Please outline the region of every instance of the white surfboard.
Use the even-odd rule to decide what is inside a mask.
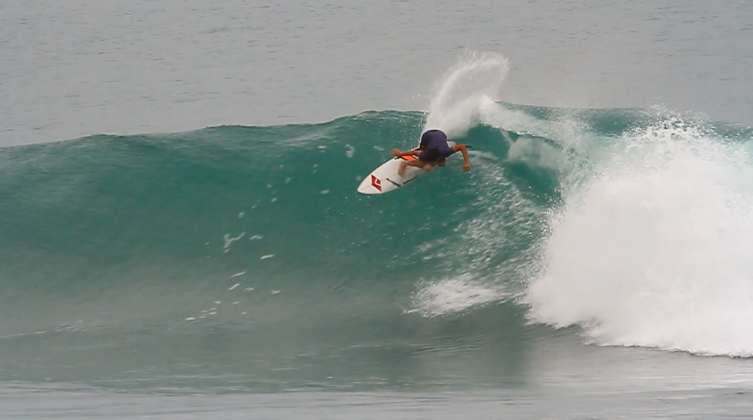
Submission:
[[[408,155],[397,157],[391,159],[380,166],[363,179],[357,190],[359,193],[372,195],[375,194],[383,194],[397,189],[415,180],[428,172],[422,168],[411,166],[407,166],[403,176],[398,175],[398,170],[401,162],[416,160],[417,156]],[[452,147],[456,144],[451,141],[447,143]],[[412,150],[418,150],[417,148]]]

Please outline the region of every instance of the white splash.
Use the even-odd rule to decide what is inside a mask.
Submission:
[[[231,291],[237,288],[240,284],[241,283],[237,283],[235,284],[229,288],[227,289],[230,291]]]
[[[462,137],[467,131],[477,123],[479,113],[481,109],[498,100],[501,88],[509,69],[508,60],[500,54],[488,52],[470,52],[463,55],[457,64],[447,72],[431,98],[428,115],[423,131],[430,129],[441,129],[451,138]]]
[[[245,272],[247,271],[243,271],[232,275],[231,278],[233,278],[241,276],[247,273]]]
[[[274,254],[267,254],[269,255],[265,255],[261,257],[260,256],[260,260],[264,260],[267,259],[272,258],[276,255]]]
[[[551,235],[543,249],[541,272],[532,279],[526,295],[532,320],[560,327],[578,325],[584,328],[586,335],[597,344],[635,346],[685,351],[705,355],[753,356],[753,260],[750,256],[753,243],[753,160],[741,145],[725,144],[679,119],[669,118],[656,126],[627,134],[594,174],[579,183],[566,186],[565,207],[551,219]]]

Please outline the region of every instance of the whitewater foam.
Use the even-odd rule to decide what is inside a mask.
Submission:
[[[465,274],[458,277],[432,282],[426,281],[420,282],[412,298],[413,309],[404,312],[409,313],[418,313],[426,317],[432,317],[453,314],[499,301],[507,297],[505,292],[491,285],[485,284],[475,278],[470,274]]]
[[[540,273],[532,279],[526,297],[532,319],[555,327],[580,326],[588,338],[596,344],[651,347],[707,355],[753,356],[753,260],[749,257],[753,244],[753,197],[750,191],[753,181],[751,159],[739,145],[725,144],[712,136],[702,125],[688,123],[678,118],[669,118],[651,127],[627,133],[614,147],[610,157],[580,183],[564,186],[565,206],[550,219],[551,234],[543,248]]]

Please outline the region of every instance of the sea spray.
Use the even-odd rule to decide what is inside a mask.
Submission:
[[[479,110],[498,100],[501,87],[507,75],[509,66],[506,58],[500,54],[487,52],[469,52],[461,57],[457,64],[449,70],[441,80],[431,97],[428,114],[424,127],[424,131],[430,129],[441,129],[452,139],[464,136],[470,128],[477,125]]]

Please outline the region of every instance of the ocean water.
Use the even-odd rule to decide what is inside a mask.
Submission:
[[[753,413],[753,127],[753,42],[753,5],[743,1],[569,2],[307,2],[289,5],[236,1],[172,3],[163,1],[20,2],[0,5],[0,171],[0,418],[312,419],[455,418],[744,418]],[[389,157],[389,149],[412,147],[427,128],[441,128],[455,141],[470,144],[471,172],[463,173],[459,157],[413,184],[385,196],[361,196],[355,190],[363,177]]]

